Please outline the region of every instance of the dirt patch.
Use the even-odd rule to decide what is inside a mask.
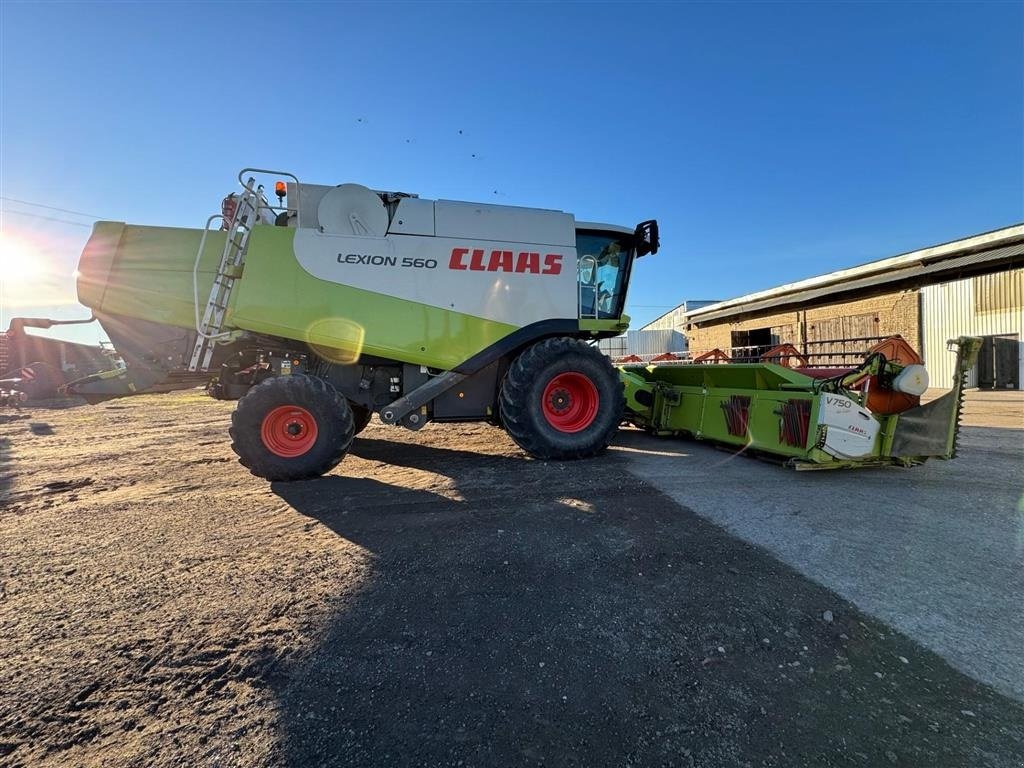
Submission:
[[[268,486],[233,462],[225,434],[232,405],[191,392],[137,397],[104,406],[30,412],[53,430],[41,435],[21,419],[0,425],[6,483],[0,522],[0,762],[13,765],[617,765],[911,765],[1018,766],[1024,747],[1024,710],[760,551],[740,542],[628,474],[616,453],[579,464],[529,461],[498,430],[482,426],[431,426],[415,434],[372,425],[333,474],[318,481]]]

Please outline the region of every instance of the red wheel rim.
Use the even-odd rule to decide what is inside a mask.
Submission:
[[[550,425],[561,432],[574,433],[586,429],[595,419],[598,411],[599,399],[597,388],[586,375],[576,372],[566,372],[556,376],[546,385],[542,398],[543,414]]]
[[[265,416],[261,425],[261,438],[266,448],[272,453],[278,456],[288,458],[299,456],[307,452],[315,443],[318,433],[316,420],[309,411],[297,406],[285,405],[276,407]]]

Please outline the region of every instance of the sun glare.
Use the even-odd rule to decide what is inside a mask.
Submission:
[[[0,232],[0,281],[9,285],[15,285],[28,286],[35,280],[42,277],[43,272],[39,256],[29,244],[5,232]]]

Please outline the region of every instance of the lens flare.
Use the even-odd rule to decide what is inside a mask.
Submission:
[[[12,316],[38,314],[37,308],[45,308],[46,313],[57,307],[77,305],[69,261],[82,245],[75,240],[51,234],[32,231],[14,231],[5,225],[0,231],[0,330],[6,327],[7,320]]]
[[[28,243],[6,232],[0,232],[0,279],[9,291],[20,288],[27,289],[44,276],[44,272],[39,255]]]
[[[335,364],[352,364],[358,361],[362,350],[366,330],[360,325],[346,318],[333,317],[317,320],[307,329],[305,339],[313,351],[321,358]]]

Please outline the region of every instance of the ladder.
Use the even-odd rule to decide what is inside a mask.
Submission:
[[[224,319],[233,286],[242,273],[248,242],[253,227],[257,222],[262,201],[262,186],[256,186],[254,177],[250,177],[243,187],[233,216],[227,227],[227,238],[201,321],[196,326],[197,335],[188,368],[190,372],[208,372],[214,349],[218,340],[231,336],[231,332],[224,332]],[[209,225],[209,220],[197,254],[194,278],[198,277],[198,265],[203,253]]]

